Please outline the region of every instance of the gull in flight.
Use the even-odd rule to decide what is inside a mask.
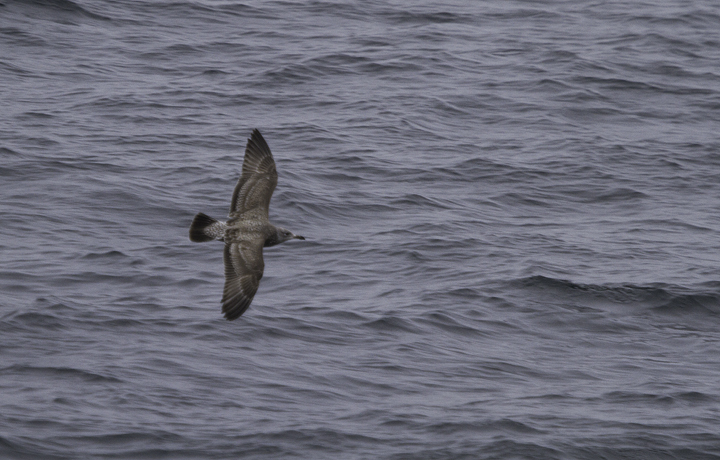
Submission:
[[[276,245],[292,239],[305,240],[302,236],[296,235],[286,229],[272,225],[269,221],[268,211],[272,194],[276,187],[278,179],[275,163],[269,147],[259,131],[255,129],[247,143],[241,176],[233,192],[228,220],[224,223],[199,212],[194,218],[189,231],[190,240],[194,242],[203,242],[217,240],[225,242],[224,251],[225,282],[222,300],[222,310],[227,320],[235,320],[246,311],[256,293],[264,271],[263,248]]]

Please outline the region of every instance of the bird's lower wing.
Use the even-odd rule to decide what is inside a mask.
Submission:
[[[251,242],[227,243],[224,250],[225,282],[222,301],[222,310],[227,320],[234,320],[241,316],[251,304],[253,298],[257,291],[264,267],[262,252],[263,242],[260,240]]]

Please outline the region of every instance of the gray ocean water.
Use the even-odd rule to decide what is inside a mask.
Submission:
[[[714,1],[419,1],[1,0],[0,19],[0,459],[720,459],[720,4]],[[271,205],[271,220],[309,238],[265,250],[265,275],[251,308],[238,321],[226,322],[219,311],[223,285],[222,243],[191,244],[187,229],[197,211],[224,219],[241,169],[245,143],[253,128],[260,129],[274,153],[280,180]]]

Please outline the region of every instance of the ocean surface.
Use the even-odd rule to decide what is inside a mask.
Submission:
[[[5,459],[663,459],[720,459],[720,4],[716,1],[468,1],[0,0],[0,458]],[[224,219],[242,165],[245,143],[253,128],[260,129],[273,151],[280,179],[270,209],[271,221],[308,238],[265,249],[265,275],[250,309],[238,321],[226,322],[219,311],[224,279],[221,242],[191,243],[187,231],[197,211]]]

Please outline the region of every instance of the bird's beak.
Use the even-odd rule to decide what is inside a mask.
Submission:
[[[305,240],[306,239],[302,236],[298,235],[293,235],[293,239]]]

